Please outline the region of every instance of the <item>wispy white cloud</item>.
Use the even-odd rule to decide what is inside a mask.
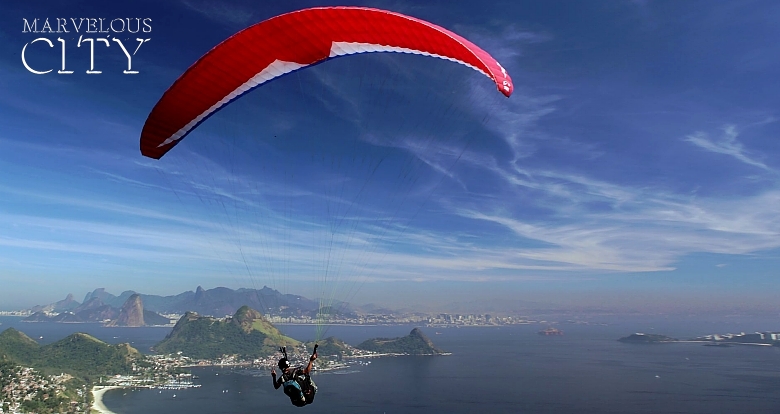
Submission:
[[[685,255],[698,252],[745,254],[780,247],[780,226],[777,216],[780,194],[774,188],[750,197],[696,198],[641,184],[622,184],[570,167],[564,162],[540,163],[540,149],[555,147],[577,159],[598,157],[604,150],[573,137],[556,137],[541,126],[570,97],[537,91],[523,83],[522,70],[517,69],[515,95],[508,100],[496,92],[494,86],[483,77],[469,78],[464,96],[454,99],[454,117],[490,115],[485,132],[478,137],[499,144],[465,150],[459,145],[441,145],[434,152],[419,144],[421,138],[406,134],[384,136],[363,134],[363,142],[404,151],[434,176],[461,189],[458,194],[439,193],[432,199],[446,228],[411,220],[413,214],[395,216],[391,209],[363,199],[340,217],[343,226],[334,229],[322,216],[299,214],[288,205],[302,206],[301,200],[340,206],[353,205],[353,199],[234,170],[183,145],[175,150],[188,162],[178,162],[174,152],[161,162],[125,157],[122,167],[92,166],[87,170],[106,179],[194,205],[179,210],[168,204],[102,196],[82,197],[2,186],[0,192],[26,197],[30,204],[49,204],[81,211],[70,216],[60,212],[0,213],[0,244],[44,257],[41,252],[58,251],[153,263],[224,266],[238,275],[248,271],[260,278],[285,275],[288,279],[310,279],[325,272],[345,280],[512,280],[560,275],[670,270]],[[361,95],[351,95],[327,74],[323,67],[313,68],[315,86],[327,92],[313,95],[331,112],[360,126],[369,120]],[[685,138],[688,143],[768,171],[770,167],[741,144],[737,126],[728,125],[719,140],[699,131]],[[551,36],[512,28],[504,32],[503,42],[477,41],[511,68],[521,68],[522,45],[548,41]],[[247,17],[241,10],[187,0],[184,5],[228,25],[244,24]],[[314,183],[347,179],[334,174],[311,177]],[[145,173],[155,169],[169,178],[167,183],[149,178]],[[409,198],[433,191],[433,179]],[[129,129],[119,129],[124,140],[138,139]],[[402,76],[414,77],[413,69],[406,68]],[[106,122],[103,129],[117,130],[116,125]],[[31,151],[52,151],[40,144]],[[65,117],[58,122],[81,125]],[[169,194],[166,184],[175,188],[176,195]],[[475,180],[474,171],[488,181]],[[474,113],[463,110],[473,104]]]
[[[542,121],[556,113],[558,103],[571,97],[538,93],[522,85],[522,77],[516,77],[516,93],[508,100],[495,96],[495,90],[477,79],[472,82],[470,99],[475,113],[491,113],[487,128],[506,144],[507,152],[472,148],[461,155],[458,167],[450,172],[450,179],[458,182],[473,181],[475,171],[489,174],[479,177],[492,184],[491,193],[468,196],[443,195],[435,202],[448,212],[464,219],[493,224],[512,234],[514,243],[495,247],[489,252],[457,241],[440,251],[456,252],[461,247],[465,256],[477,263],[491,262],[490,269],[512,269],[516,275],[527,274],[527,270],[569,271],[574,273],[611,271],[634,272],[670,270],[681,259],[692,253],[749,254],[780,247],[780,223],[776,217],[779,194],[775,188],[765,188],[751,196],[692,197],[639,181],[601,179],[561,162],[547,163],[538,155],[541,148],[552,149],[576,159],[592,159],[604,155],[604,150],[568,137],[556,137],[542,127]],[[704,149],[731,156],[745,163],[770,171],[770,167],[739,143],[739,129],[733,125],[726,125],[721,139],[714,140],[704,133],[691,134],[686,140]],[[483,48],[505,55],[507,67],[522,67],[518,52],[502,51],[500,41],[485,39]],[[510,34],[504,37],[527,41],[524,36]],[[537,247],[511,247],[525,244]],[[408,151],[419,154],[413,146]],[[467,249],[478,254],[471,257]],[[548,40],[542,35],[537,41]]]
[[[110,201],[98,196],[89,198],[81,197],[76,197],[57,194],[47,191],[37,191],[29,189],[20,189],[3,185],[0,185],[0,192],[20,196],[27,197],[30,204],[49,203],[63,207],[75,207],[84,208],[96,211],[102,211],[119,217],[124,216],[132,216],[145,219],[170,221],[188,225],[205,225],[207,222],[196,222],[187,217],[169,212],[161,212],[152,208],[139,207],[129,204],[118,202]]]
[[[768,171],[772,171],[766,164],[757,159],[748,152],[738,140],[740,133],[736,125],[730,124],[722,126],[722,135],[718,138],[711,138],[709,134],[699,131],[687,136],[684,140],[699,147],[712,152],[730,156],[746,164],[751,165]]]
[[[521,238],[543,243],[551,247],[523,249],[517,253],[525,258],[593,270],[637,272],[671,269],[679,259],[691,253],[748,254],[780,247],[780,221],[777,217],[777,207],[780,203],[780,192],[774,189],[751,197],[729,198],[693,198],[687,195],[678,195],[651,188],[634,188],[561,173],[523,171],[523,179],[509,180],[517,189],[530,187],[539,192],[538,198],[549,199],[547,215],[521,219],[506,208],[521,198],[523,193],[507,192],[504,199],[483,200],[468,207],[451,207],[454,212],[466,218],[498,224]],[[608,207],[590,208],[589,203],[595,199],[606,201]],[[513,172],[501,171],[510,178]]]
[[[509,24],[498,30],[486,30],[485,28],[468,26],[458,26],[455,28],[457,32],[465,36],[489,53],[507,68],[514,65],[507,66],[510,62],[513,63],[518,58],[524,56],[524,50],[531,45],[550,42],[554,39],[554,35],[550,32],[526,29],[521,27],[516,24]],[[519,64],[515,67],[522,67]]]
[[[535,154],[538,146],[534,141],[544,135],[537,126],[540,120],[556,111],[555,103],[562,98],[557,95],[534,96],[530,91],[525,91],[522,85],[516,83],[513,95],[508,101],[496,96],[496,90],[481,82],[472,81],[471,85],[470,102],[484,103],[479,112],[487,111],[489,119],[485,127],[496,133],[508,145],[512,152],[512,163]]]

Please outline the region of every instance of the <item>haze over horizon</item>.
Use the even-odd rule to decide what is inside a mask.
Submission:
[[[457,2],[370,1],[349,3],[383,8],[425,19],[463,35],[494,56],[513,77],[516,92],[507,100],[484,75],[452,62],[398,53],[342,57],[273,81],[211,117],[159,162],[139,155],[138,139],[148,113],[169,85],[200,56],[238,30],[284,12],[327,3],[315,1],[270,2],[181,0],[163,6],[150,0],[114,4],[87,0],[77,4],[10,2],[0,18],[0,310],[28,308],[103,287],[114,295],[130,289],[144,294],[173,295],[196,287],[271,288],[312,298],[332,293],[322,290],[322,275],[335,267],[345,286],[333,294],[336,299],[398,308],[441,307],[454,303],[513,307],[539,304],[563,310],[605,309],[630,312],[777,312],[776,292],[780,289],[780,141],[778,68],[780,63],[780,4],[768,0],[733,3],[652,1],[598,2],[537,1]],[[132,62],[139,75],[122,75],[127,63],[118,47],[96,48],[96,64],[104,73],[88,76],[89,54],[76,46],[78,34],[23,34],[23,18],[150,17],[152,31]],[[415,177],[399,179],[389,173],[358,187],[356,202],[322,183],[357,181],[366,170],[359,157],[368,152],[390,159],[383,168],[413,161]],[[28,46],[31,66],[55,70],[40,76],[27,71],[20,60],[21,48],[39,36],[55,41],[52,50],[41,42]],[[56,36],[66,39],[70,75],[56,75],[61,62]],[[402,191],[402,200],[381,197],[392,179]],[[357,223],[342,235],[337,226],[353,220]],[[345,206],[338,217],[330,215],[332,206]],[[420,144],[433,136],[435,148]],[[355,164],[331,166],[349,158]]]

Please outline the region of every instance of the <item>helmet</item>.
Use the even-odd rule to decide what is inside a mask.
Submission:
[[[281,358],[278,363],[278,367],[283,370],[287,369],[290,365],[289,360],[288,362],[287,358]]]

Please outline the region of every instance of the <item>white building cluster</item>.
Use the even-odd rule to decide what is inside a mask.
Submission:
[[[23,367],[15,367],[13,372],[2,372],[5,384],[0,392],[0,414],[27,412],[23,408],[24,402],[35,399],[44,400],[57,397],[66,390],[65,382],[73,378],[70,374],[51,375],[46,376],[31,368]],[[72,411],[83,411],[86,406],[86,389],[79,389],[76,394],[82,399],[81,403],[77,401],[70,401]]]
[[[770,343],[776,341],[780,342],[780,332],[761,332],[749,333],[741,332],[737,334],[728,333],[726,334],[712,334],[696,338],[696,340],[718,341],[722,341],[744,343]]]

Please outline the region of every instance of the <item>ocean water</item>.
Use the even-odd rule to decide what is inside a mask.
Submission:
[[[8,317],[0,316],[0,332],[10,327],[19,330],[43,345],[58,341],[73,333],[80,332],[85,332],[105,342],[113,344],[128,343],[143,353],[150,353],[150,347],[163,339],[170,331],[171,327],[140,327],[136,328],[120,327],[105,327],[99,323],[61,323],[41,322],[29,323],[21,322],[22,318],[18,317]]]
[[[377,358],[370,364],[339,372],[320,373],[314,376],[319,390],[314,404],[300,409],[291,405],[282,391],[273,389],[269,372],[236,369],[200,368],[192,371],[200,377],[201,388],[181,390],[117,390],[106,392],[104,404],[115,413],[235,413],[304,411],[311,413],[596,413],[732,413],[739,412],[780,413],[780,348],[740,346],[723,348],[689,344],[636,345],[619,343],[616,339],[636,331],[655,332],[684,338],[709,333],[777,329],[767,324],[775,321],[736,320],[711,322],[656,319],[614,322],[607,326],[562,325],[565,336],[547,337],[535,334],[543,325],[423,329],[436,345],[451,352],[451,356]],[[332,327],[328,333],[354,344],[371,337],[391,337],[408,334],[410,326],[376,327],[340,327]],[[121,335],[103,335],[132,337],[140,344],[144,333],[160,338],[168,331],[142,328],[110,328]],[[287,335],[306,340],[313,332],[311,327],[290,326],[282,328]]]

